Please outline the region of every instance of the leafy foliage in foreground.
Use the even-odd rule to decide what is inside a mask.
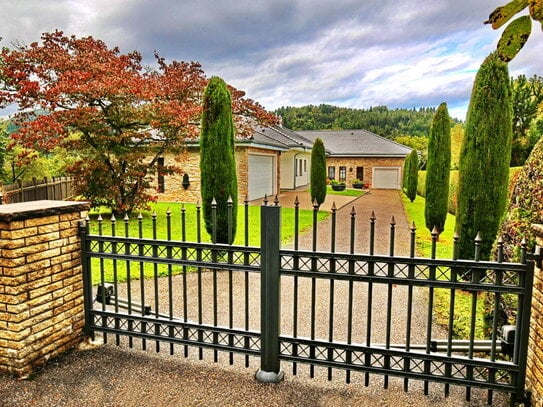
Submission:
[[[442,103],[439,107],[433,119],[430,134],[428,149],[428,161],[427,166],[426,189],[425,222],[427,228],[431,231],[435,227],[440,234],[444,229],[448,208],[449,186],[450,173],[451,153],[451,128],[450,119],[446,104]]]
[[[469,259],[473,257],[473,241],[479,233],[482,239],[481,248],[481,259],[489,259],[493,242],[505,211],[511,152],[512,128],[512,113],[510,80],[507,65],[499,59],[496,53],[492,53],[485,59],[476,76],[468,109],[465,133],[460,156],[457,211],[456,216],[456,230],[460,236],[459,249],[459,259]]]
[[[498,236],[503,239],[504,249],[504,256],[506,261],[520,261],[519,247],[524,238],[530,251],[535,247],[535,236],[531,225],[543,222],[543,137],[536,145],[528,159],[511,183],[511,192],[505,219],[501,225]]]
[[[157,70],[142,66],[142,57],[137,51],[123,55],[118,48],[109,48],[104,42],[91,37],[79,38],[56,32],[42,34],[41,43],[17,46],[12,50],[3,47],[0,57],[2,61],[0,107],[16,103],[20,110],[12,117],[17,129],[12,135],[13,142],[26,148],[21,160],[33,151],[48,152],[61,145],[74,154],[75,160],[68,170],[75,179],[78,193],[95,205],[108,205],[119,213],[146,206],[155,195],[151,184],[157,172],[157,160],[166,152],[180,152],[186,141],[197,137],[202,95],[207,79],[200,65],[195,62],[167,62],[156,53]],[[230,87],[233,110],[236,116],[237,130],[242,134],[247,132],[252,119],[263,124],[275,123],[276,119],[258,104],[244,97],[244,93]],[[177,167],[160,168],[163,174],[175,172]]]
[[[320,138],[317,138],[314,143],[311,155],[310,192],[312,202],[316,202],[320,206],[325,201],[327,189],[326,180],[326,157],[325,148],[323,142]]]
[[[419,169],[418,164],[418,155],[416,151],[412,150],[405,160],[403,170],[404,174],[403,181],[403,188],[406,195],[412,202],[415,200],[417,194],[418,174]]]
[[[225,82],[217,77],[212,77],[205,89],[204,94],[200,142],[200,165],[202,205],[206,228],[207,232],[211,235],[216,243],[231,243],[236,233],[237,206],[238,198],[236,167],[234,147],[234,129],[231,106],[231,98]],[[212,201],[216,203],[216,237],[213,233]],[[232,227],[229,234],[228,201],[231,205]]]

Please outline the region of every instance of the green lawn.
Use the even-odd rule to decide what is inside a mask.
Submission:
[[[425,223],[425,199],[418,195],[412,203],[403,192],[401,195],[408,219],[411,225],[414,222],[417,229],[417,254],[424,257],[431,257],[432,241],[431,231],[426,228]],[[453,254],[453,242],[455,222],[455,217],[448,213],[446,220],[445,229],[439,237],[436,247],[436,258],[442,258],[451,259]]]
[[[155,235],[153,224],[153,214],[156,213],[156,238],[161,239],[168,239],[168,211],[170,214],[170,239],[175,240],[182,240],[183,236],[181,224],[183,209],[185,214],[185,240],[191,242],[197,242],[197,209],[195,204],[165,203],[152,204],[151,210],[141,212],[142,237],[151,238]],[[260,206],[248,206],[248,246],[258,246],[260,242]],[[281,238],[283,242],[287,242],[294,237],[294,208],[282,208],[282,223]],[[245,206],[238,206],[237,230],[234,245],[245,245]],[[304,231],[312,227],[313,211],[299,209],[299,231]],[[131,216],[128,222],[128,235],[132,237],[139,237],[139,213]],[[111,212],[103,210],[99,212],[103,218],[102,227],[102,233],[106,235],[112,235]],[[127,224],[123,219],[116,219],[114,229],[117,236],[125,236]],[[97,212],[91,212],[90,233],[98,234]],[[201,242],[211,242],[210,237],[205,230],[202,216],[200,216]],[[329,214],[325,211],[318,211],[318,221],[324,220]]]
[[[425,204],[425,200],[422,196],[417,196],[414,202],[410,202],[406,195],[401,193],[405,210],[410,223],[414,222],[417,229],[417,255],[423,257],[430,258],[432,253],[432,237],[430,231],[426,228],[424,212]],[[457,291],[455,301],[455,315],[453,329],[455,338],[464,339],[469,338],[472,297],[470,293],[462,291]],[[436,258],[449,259],[453,259],[453,242],[455,223],[455,216],[448,214],[446,220],[445,229],[439,237],[436,247]],[[439,324],[447,327],[449,318],[450,300],[450,290],[444,289],[434,289],[434,295],[435,317]],[[480,295],[477,304],[477,314],[475,332],[476,339],[484,339],[484,309],[483,296]]]
[[[141,233],[144,238],[150,238],[178,240],[184,240],[190,242],[197,242],[197,209],[195,204],[165,203],[152,204],[151,210],[142,212],[141,225]],[[101,222],[101,234],[108,235],[139,237],[140,229],[139,214],[133,214],[128,221],[121,219],[111,221],[111,211],[101,210],[100,214],[104,220]],[[127,265],[124,261],[103,261],[100,267],[100,260],[94,259],[93,264],[93,281],[99,281],[102,268],[105,281],[113,281],[116,267],[117,281],[125,281]],[[260,246],[260,206],[248,206],[248,246]],[[294,209],[282,207],[281,241],[286,243],[294,239]],[[234,245],[245,245],[245,207],[241,205],[238,209],[237,230]],[[299,209],[299,233],[311,229],[313,217],[313,210]],[[160,276],[169,274],[170,270],[167,266],[160,265],[156,269],[153,264],[147,263],[144,268],[145,278],[153,277],[156,273]],[[90,217],[89,233],[94,234],[100,234],[99,222],[97,221],[98,211],[92,211]],[[211,242],[210,236],[206,232],[201,215],[200,219],[201,241],[207,243]],[[323,221],[330,213],[326,211],[318,211],[317,216],[318,221]],[[185,214],[185,234],[182,233],[182,217],[183,209]],[[180,268],[172,270],[173,275],[182,272]],[[139,263],[129,266],[135,270]],[[168,222],[168,211],[170,215]],[[156,212],[156,217],[152,216]]]

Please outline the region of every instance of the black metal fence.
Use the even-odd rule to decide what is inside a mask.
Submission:
[[[165,342],[171,353],[180,345],[186,357],[193,347],[201,358],[208,349],[216,362],[221,351],[234,363],[234,354],[242,354],[248,367],[252,356],[260,358],[259,380],[272,383],[282,378],[281,360],[297,375],[302,365],[313,377],[316,368],[325,369],[330,380],[335,371],[345,371],[345,381],[350,382],[352,373],[362,374],[367,386],[372,376],[384,377],[384,387],[388,387],[389,377],[403,378],[404,390],[408,390],[412,379],[421,380],[427,395],[430,383],[442,383],[446,395],[451,385],[464,386],[469,401],[472,388],[487,389],[488,403],[492,402],[494,390],[511,394],[512,403],[523,401],[534,260],[522,247],[522,263],[493,262],[480,261],[476,240],[474,260],[420,258],[415,255],[415,228],[411,230],[410,253],[407,257],[394,255],[395,224],[389,230],[390,251],[388,255],[374,255],[375,217],[370,218],[369,250],[367,254],[354,253],[355,215],[351,214],[351,245],[347,252],[325,251],[299,249],[297,230],[292,249],[281,249],[280,228],[281,208],[277,205],[261,207],[261,247],[249,247],[247,235],[242,246],[201,242],[200,207],[196,211],[197,242],[186,242],[186,212],[182,210],[180,220],[182,235],[180,240],[172,240],[170,212],[166,221],[167,239],[157,239],[156,215],[153,219],[153,238],[144,238],[140,216],[137,237],[129,237],[129,218],[119,225],[113,219],[108,234],[103,221],[98,222],[97,233],[88,233],[88,225],[81,225],[85,287],[86,328],[89,335],[102,331],[105,342],[112,336],[118,345],[125,336],[130,347],[138,337],[144,350],[152,342],[157,352]],[[495,317],[490,324],[492,332],[485,338],[480,338],[479,319],[483,317],[480,307],[485,298],[497,316],[502,296],[513,297],[518,305],[515,322],[502,328]],[[453,324],[459,318],[468,318],[468,337],[457,338]],[[436,323],[436,300],[449,303],[449,313],[441,324]],[[331,242],[336,238],[336,211],[331,211]],[[468,305],[468,314],[457,309],[460,300]],[[431,252],[436,253],[437,239],[435,235]],[[246,231],[250,225],[246,210]]]
[[[16,203],[43,200],[65,200],[73,197],[72,186],[72,179],[68,177],[54,177],[50,179],[44,178],[40,180],[35,178],[30,181],[19,181],[13,184],[8,184],[2,185],[1,190],[2,195],[0,201],[0,203]]]

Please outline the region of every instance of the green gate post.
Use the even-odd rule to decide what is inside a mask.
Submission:
[[[261,210],[261,367],[256,373],[256,379],[263,383],[276,383],[282,380],[284,376],[284,372],[280,370],[279,349],[280,309],[280,229],[281,209],[278,205],[272,206],[262,205]]]

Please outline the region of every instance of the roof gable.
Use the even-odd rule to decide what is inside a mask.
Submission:
[[[329,130],[307,131],[299,131],[300,136],[313,141],[319,138],[323,141],[325,147],[330,156],[348,156],[369,157],[373,156],[386,157],[406,157],[411,151],[411,149],[393,141],[365,130],[359,129],[354,130]]]
[[[311,149],[314,142],[291,130],[277,126],[273,126],[271,127],[256,127],[250,138],[242,140],[263,145],[267,145],[287,149],[299,148],[304,149]]]

